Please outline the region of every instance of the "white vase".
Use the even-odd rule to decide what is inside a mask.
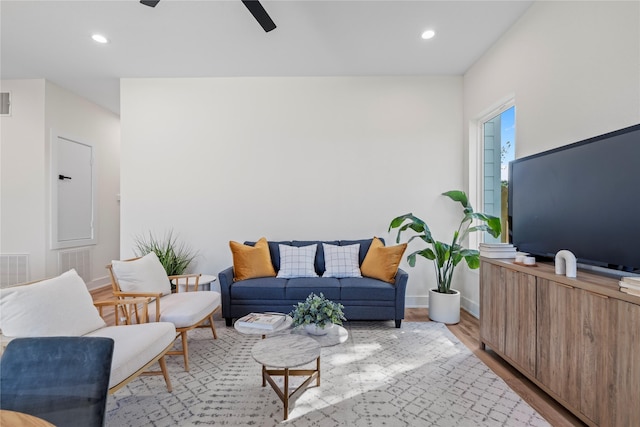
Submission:
[[[305,324],[304,327],[305,331],[309,334],[318,336],[322,335],[326,335],[331,327],[334,325],[332,324],[328,324],[323,328],[320,327],[316,324]]]
[[[437,292],[437,289],[429,289],[429,318],[434,321],[449,324],[455,324],[460,322],[460,292],[451,288],[451,294]]]

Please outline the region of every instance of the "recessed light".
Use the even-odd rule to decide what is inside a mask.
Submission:
[[[109,42],[109,40],[104,36],[100,34],[94,34],[91,36],[94,41],[101,44],[105,44]]]
[[[422,33],[421,38],[427,40],[433,38],[435,35],[435,31],[431,30],[427,30]]]

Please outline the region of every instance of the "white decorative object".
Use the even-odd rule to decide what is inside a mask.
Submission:
[[[429,289],[429,318],[434,321],[449,324],[455,324],[460,322],[460,292],[451,288],[451,293],[441,293],[437,292],[437,289]]]
[[[555,273],[560,275],[564,274],[568,277],[575,278],[577,275],[577,261],[575,255],[571,252],[567,250],[561,250],[556,253],[555,259]]]
[[[326,325],[323,329],[316,324],[307,324],[303,326],[305,330],[308,334],[315,335],[326,335],[329,331],[329,330],[333,325],[334,324],[330,324]]]
[[[535,257],[531,256],[525,256],[523,262],[526,265],[534,265],[536,264],[536,260]]]

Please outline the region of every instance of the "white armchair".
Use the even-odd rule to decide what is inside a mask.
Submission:
[[[109,384],[109,392],[113,393],[143,373],[163,375],[168,391],[172,391],[164,356],[172,347],[176,337],[176,329],[172,323],[165,322],[131,325],[107,326],[94,305],[92,298],[84,282],[77,274],[75,270],[71,270],[57,277],[33,283],[0,289],[0,327],[5,340],[20,337],[78,336],[113,338],[114,347]],[[141,298],[131,302],[141,305],[144,313],[147,299]],[[148,372],[149,367],[158,361],[161,371]],[[123,304],[117,301],[97,303],[100,307],[104,305]]]
[[[158,258],[155,253],[151,252],[143,257],[121,261],[113,261],[108,267],[112,280],[113,292],[116,297],[125,301],[130,298],[146,297],[152,299],[148,307],[149,321],[154,322],[170,322],[174,324],[177,331],[181,336],[182,348],[169,351],[169,355],[183,355],[185,370],[189,371],[188,346],[187,332],[197,327],[208,327],[212,329],[213,339],[217,339],[213,316],[221,307],[221,294],[213,291],[191,292],[189,280],[193,280],[194,288],[197,291],[199,274],[184,275],[168,277]],[[179,279],[182,284],[186,281],[185,292],[178,292],[178,286],[176,292],[172,292],[170,280]],[[131,312],[126,312],[125,317],[131,321]]]

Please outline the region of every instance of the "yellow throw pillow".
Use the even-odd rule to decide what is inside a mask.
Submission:
[[[254,246],[245,245],[237,242],[231,241],[229,243],[233,258],[234,276],[234,281],[242,280],[261,277],[275,277],[276,273],[271,261],[268,243],[266,238],[262,237]]]
[[[378,279],[390,283],[394,283],[399,264],[407,247],[407,243],[402,244],[395,246],[385,247],[381,240],[376,237],[374,237],[369,249],[361,266],[361,272],[363,276]]]

